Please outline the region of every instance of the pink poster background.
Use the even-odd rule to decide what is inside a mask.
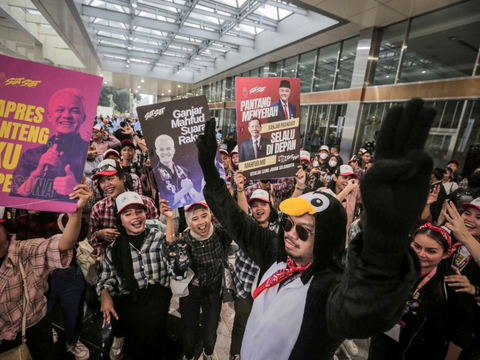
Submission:
[[[64,195],[60,196],[50,188],[55,180],[65,172],[64,165],[70,165],[70,169],[77,180],[82,178],[88,147],[102,83],[101,77],[0,55],[0,206],[59,212],[74,212],[76,208],[76,200],[70,200]],[[15,184],[15,179],[20,163],[26,170],[28,161],[29,169],[34,168],[41,154],[51,147],[59,138],[53,136],[57,134],[54,123],[60,119],[59,115],[49,117],[49,100],[57,91],[69,88],[70,93],[83,95],[85,119],[81,125],[76,136],[69,138],[62,138],[63,143],[57,146],[62,160],[61,170],[49,165],[45,167],[44,179],[38,178],[34,195],[25,196],[14,194],[11,187],[18,188],[19,181]],[[38,139],[45,139],[45,128],[49,128],[48,141],[43,143]],[[16,109],[7,115],[7,108],[12,106],[15,102]],[[33,119],[39,114],[44,117],[41,122]],[[38,127],[43,137],[33,135]],[[22,109],[16,115],[16,110],[20,109],[20,103],[27,107]],[[16,125],[18,132],[14,135],[13,129]],[[72,120],[65,120],[67,125]],[[77,117],[81,117],[77,110]],[[25,141],[30,137],[31,141]],[[43,114],[40,108],[44,109]]]

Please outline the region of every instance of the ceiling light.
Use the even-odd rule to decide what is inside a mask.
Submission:
[[[240,27],[238,26],[234,29],[237,31],[241,30],[240,29]]]
[[[140,89],[141,87],[142,86],[138,86],[136,87]]]
[[[181,88],[181,85],[176,86],[179,88]]]
[[[107,84],[107,81],[104,81],[104,84]]]
[[[177,74],[179,74],[179,71],[177,71]]]
[[[295,72],[294,68],[293,70],[292,68],[291,72]]]
[[[129,40],[133,40],[134,38],[133,37],[129,37]]]
[[[169,94],[171,91],[172,90],[168,90]]]
[[[130,65],[126,64],[126,68],[129,68],[129,66]]]
[[[208,49],[205,50],[206,53],[210,53],[210,50]]]
[[[185,67],[183,67],[182,70],[185,70]]]
[[[103,74],[100,74],[101,77],[103,77]]]
[[[386,74],[386,78],[389,78],[391,76],[387,75]]]
[[[130,50],[133,48],[130,46],[128,46],[127,49]]]
[[[130,63],[130,60],[128,58],[126,62],[129,63]]]
[[[161,96],[164,96],[164,93],[161,93]]]
[[[137,0],[131,0],[131,6],[134,8],[138,7],[137,6]]]
[[[141,79],[141,82],[144,83],[144,79]]]
[[[425,69],[423,72],[422,70],[422,73],[426,73]]]
[[[138,93],[138,90],[135,90],[136,93]]]

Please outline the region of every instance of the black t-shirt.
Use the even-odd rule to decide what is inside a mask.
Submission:
[[[6,256],[2,257],[0,259],[0,267],[1,267],[6,257]]]

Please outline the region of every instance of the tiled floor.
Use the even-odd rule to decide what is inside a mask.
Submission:
[[[103,317],[99,309],[99,305],[94,296],[87,295],[87,301],[85,304],[85,316],[81,334],[81,341],[90,349],[90,360],[109,359],[109,350],[113,340],[113,336],[109,325],[102,329]],[[230,342],[234,316],[233,303],[223,304],[221,315],[221,320],[217,332],[217,341],[215,349],[215,354],[218,360],[229,360],[229,354]],[[167,321],[167,334],[170,342],[168,354],[164,354],[164,359],[171,360],[180,359],[182,347],[181,340],[180,320],[178,317],[178,298],[173,298],[172,300],[170,313]],[[65,350],[63,332],[63,323],[61,313],[58,306],[52,316],[53,324],[59,335],[59,340],[56,346],[57,360],[72,360],[75,358]],[[358,360],[365,360],[368,353],[368,342],[365,340],[354,340],[359,348],[359,354],[351,359]],[[197,360],[202,352],[202,346],[200,342],[197,347]],[[340,360],[349,359],[342,353],[338,355]]]

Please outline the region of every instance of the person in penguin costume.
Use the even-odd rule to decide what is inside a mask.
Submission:
[[[347,338],[364,338],[390,330],[402,314],[412,286],[418,277],[420,266],[417,256],[411,247],[413,227],[426,202],[433,163],[430,157],[422,150],[435,114],[434,109],[424,108],[423,99],[412,99],[403,107],[393,107],[384,119],[378,141],[375,164],[364,177],[360,186],[366,214],[365,228],[351,242],[348,249],[347,265],[344,269],[340,262],[346,234],[346,215],[341,203],[328,193],[316,192],[285,200],[279,206],[284,215],[279,235],[252,222],[233,200],[214,166],[217,145],[215,137],[215,120],[206,122],[205,134],[198,137],[199,160],[206,182],[204,192],[205,198],[212,211],[229,235],[251,258],[260,267],[258,287],[253,291],[254,303],[246,328],[241,350],[241,360],[304,360],[309,359],[330,360],[341,343]]]

